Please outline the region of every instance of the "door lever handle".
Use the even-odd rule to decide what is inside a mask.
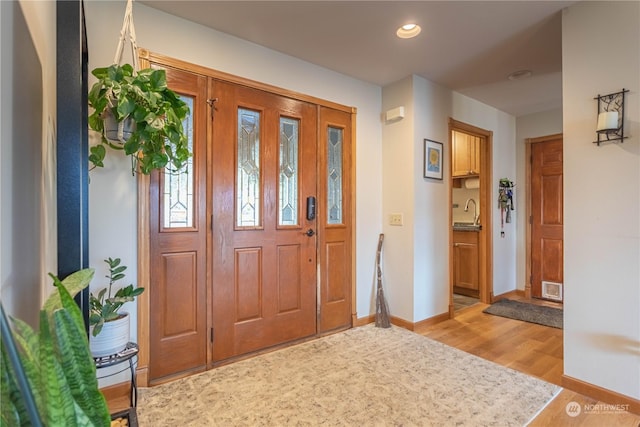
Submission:
[[[311,228],[307,230],[304,234],[305,234],[309,237],[311,237],[315,235],[315,231]]]

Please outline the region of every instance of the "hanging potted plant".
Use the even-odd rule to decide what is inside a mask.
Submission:
[[[108,67],[95,69],[91,72],[98,80],[92,87],[88,97],[89,105],[95,110],[89,117],[89,127],[102,135],[101,144],[91,147],[89,158],[94,167],[102,167],[108,149],[124,150],[125,154],[132,156],[132,161],[138,164],[140,172],[148,174],[155,169],[163,169],[169,165],[176,170],[180,169],[191,155],[182,123],[190,112],[185,102],[174,92],[167,87],[165,70],[148,68],[135,72],[134,67],[129,64],[114,64]]]
[[[175,170],[179,170],[191,155],[183,126],[183,122],[189,113],[189,108],[176,93],[167,87],[166,74],[165,70],[148,68],[139,71],[137,47],[133,19],[133,0],[128,0],[119,41],[112,66],[93,69],[92,74],[98,79],[89,92],[88,101],[93,110],[88,120],[90,128],[100,133],[102,137],[100,143],[90,148],[89,161],[93,164],[92,168],[105,166],[103,162],[108,148],[122,150],[131,157],[133,172],[138,168],[144,174],[148,174],[155,169],[163,169],[168,166]],[[131,46],[133,65],[127,64],[120,65],[127,35]]]
[[[133,284],[120,288],[112,295],[114,283],[125,277],[124,271],[128,268],[121,264],[120,258],[103,260],[109,267],[109,274],[105,277],[109,278],[109,285],[95,294],[91,293],[89,298],[90,314],[89,319],[91,334],[90,344],[91,352],[94,357],[102,357],[118,353],[124,349],[129,341],[130,317],[128,313],[119,311],[126,302],[130,302],[143,292],[145,288],[134,288]]]

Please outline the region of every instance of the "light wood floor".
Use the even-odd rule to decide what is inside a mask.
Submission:
[[[421,328],[415,331],[433,339],[494,362],[558,385],[562,385],[563,363],[563,335],[562,330],[481,313],[489,305],[479,303],[456,312],[455,318],[430,326]],[[602,403],[569,390],[565,389],[531,422],[530,426],[540,427],[555,426],[617,426],[640,427],[640,416],[625,412],[612,414],[606,414],[593,411],[589,414],[581,413],[573,418],[567,414],[566,407],[571,402],[575,402],[583,408],[587,405]],[[549,303],[538,302],[544,305],[553,305]]]

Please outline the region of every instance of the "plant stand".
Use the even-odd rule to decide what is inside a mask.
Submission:
[[[100,369],[120,364],[121,363],[128,362],[131,375],[131,388],[130,403],[132,408],[135,408],[137,404],[137,386],[134,366],[134,356],[136,359],[136,363],[139,349],[137,343],[129,342],[124,350],[112,355],[101,357],[95,357],[94,361],[96,369]],[[111,374],[98,377],[98,379],[109,377],[124,371],[125,369]]]

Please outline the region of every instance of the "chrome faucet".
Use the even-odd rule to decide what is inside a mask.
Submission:
[[[472,198],[468,198],[465,205],[464,211],[467,212],[469,211],[469,203],[473,201],[474,208],[473,225],[478,225],[479,216],[477,213],[477,206],[476,201]]]

